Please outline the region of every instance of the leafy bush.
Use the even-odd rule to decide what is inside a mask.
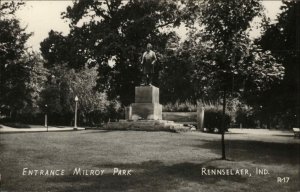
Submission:
[[[163,106],[163,112],[193,112],[197,111],[197,105],[192,103],[193,102],[188,101],[182,102],[177,101],[174,103],[167,103],[167,104]]]
[[[236,113],[236,119],[235,117],[236,124],[242,124],[243,127],[252,127],[250,128],[256,127],[255,118],[254,112],[253,111],[251,107],[247,106],[243,106],[239,108]]]
[[[103,112],[103,120],[104,122],[113,121],[117,121],[121,118],[122,118],[124,112],[120,102],[116,100],[109,101],[109,104],[108,104]]]
[[[223,113],[221,108],[217,109],[219,108],[212,109],[213,108],[209,109],[205,109],[204,123],[204,127],[210,132],[213,132],[216,127],[219,131],[220,131],[222,127],[222,123]],[[230,124],[231,120],[231,119],[230,115],[226,113],[225,116],[225,127],[228,128]]]
[[[212,109],[221,108],[221,106],[218,102],[210,101],[204,101],[200,100],[196,102],[196,104],[188,100],[184,102],[181,102],[177,101],[174,103],[168,103],[165,105],[163,105],[163,112],[196,112],[197,110],[197,106],[202,106],[206,108],[204,109]]]
[[[222,116],[223,118],[222,106],[220,103],[211,101],[198,101],[197,104],[193,104],[193,103],[189,101],[183,102],[181,103],[177,101],[173,104],[169,103],[163,106],[163,111],[166,112],[193,112],[197,111],[197,106],[202,106],[205,108],[204,123],[204,127],[210,132],[215,132],[215,128],[219,131],[220,131],[222,124]],[[225,124],[227,128],[228,128],[234,116],[235,110],[236,109],[231,107],[226,109],[225,120]]]

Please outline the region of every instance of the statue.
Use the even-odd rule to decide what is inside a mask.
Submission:
[[[157,60],[157,58],[155,52],[151,50],[152,46],[149,42],[147,45],[147,49],[143,54],[141,63],[143,68],[143,80],[142,80],[144,85],[151,85],[153,80],[154,72],[154,65]]]

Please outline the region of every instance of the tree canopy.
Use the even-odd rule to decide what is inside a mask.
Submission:
[[[179,24],[179,17],[178,6],[176,2],[160,1],[131,1],[125,2],[118,0],[106,1],[83,0],[75,2],[73,6],[68,7],[63,17],[71,20],[71,33],[65,37],[60,34],[53,31],[49,33],[49,37],[41,43],[41,50],[49,65],[53,65],[57,60],[66,62],[69,66],[77,69],[82,67],[87,63],[91,65],[99,65],[99,72],[98,87],[100,91],[107,90],[110,98],[115,98],[119,97],[123,104],[128,105],[134,100],[134,86],[139,85],[141,81],[141,71],[140,60],[147,43],[151,43],[157,52],[163,52],[170,37],[175,34],[171,32],[163,31],[162,28]]]
[[[245,97],[251,104],[251,97],[262,96],[261,104],[265,95],[272,94],[275,89],[269,90],[273,83],[283,78],[284,72],[286,85],[290,85],[292,91],[297,74],[297,67],[292,64],[298,60],[297,51],[292,51],[287,54],[275,51],[275,47],[283,47],[287,50],[297,50],[295,42],[296,38],[292,38],[294,31],[289,27],[296,23],[292,18],[297,6],[295,2],[287,2],[278,23],[266,26],[265,34],[258,41],[253,41],[249,36],[250,25],[255,17],[264,17],[263,8],[259,0],[234,1],[226,2],[212,0],[194,1],[163,1],[155,0],[147,1],[133,0],[129,1],[113,0],[98,1],[94,0],[77,0],[62,13],[62,18],[70,21],[70,31],[67,35],[51,30],[48,37],[41,43],[41,50],[44,61],[37,55],[26,52],[25,42],[31,34],[26,34],[13,15],[19,4],[8,2],[2,4],[0,11],[8,16],[1,20],[2,31],[0,48],[1,56],[1,85],[5,91],[1,96],[1,107],[9,109],[19,109],[30,104],[35,106],[39,99],[32,99],[41,94],[45,98],[54,94],[52,112],[58,111],[73,112],[70,107],[74,94],[106,94],[104,100],[120,100],[123,105],[128,105],[134,101],[134,87],[140,84],[142,75],[141,68],[141,57],[147,43],[151,43],[158,58],[156,67],[157,75],[155,83],[160,87],[162,103],[190,100],[194,104],[198,99],[218,100],[223,97],[226,106],[226,98],[230,96],[241,98]],[[183,42],[173,29],[183,24],[189,29],[188,37]],[[52,91],[51,80],[51,75],[59,77],[59,81],[77,91],[63,90],[61,84]],[[90,104],[88,99],[84,99],[85,113],[89,113],[88,109],[99,104]],[[65,95],[68,99],[56,98],[56,94]],[[92,82],[89,86],[85,80],[76,76],[81,76]],[[16,102],[10,103],[11,97],[15,97]],[[74,80],[78,82],[73,85],[68,82]],[[273,37],[278,38],[275,43],[271,41]],[[90,91],[77,92],[85,88]],[[289,101],[291,106],[296,99]],[[43,62],[47,70],[41,67]],[[274,31],[279,35],[273,36]],[[40,84],[34,83],[40,80]]]
[[[189,48],[190,52],[194,54],[192,58],[194,63],[196,64],[195,77],[202,80],[203,84],[205,79],[209,79],[210,89],[215,90],[215,94],[222,98],[223,106],[222,144],[222,159],[226,158],[225,154],[224,133],[226,129],[225,122],[226,98],[230,95],[240,93],[242,89],[247,93],[268,88],[273,81],[281,79],[284,73],[284,69],[271,54],[271,52],[263,50],[258,46],[254,44],[249,37],[248,30],[253,19],[258,16],[262,16],[262,6],[260,0],[232,1],[226,1],[204,0],[199,3],[199,21],[201,29],[191,34],[190,40],[193,42]]]
[[[256,102],[258,105],[262,106],[262,111],[272,116],[280,116],[285,120],[284,124],[289,127],[292,126],[299,126],[300,106],[299,100],[300,86],[299,76],[300,48],[300,26],[298,18],[300,17],[300,1],[284,1],[281,8],[282,12],[278,16],[278,22],[271,24],[269,22],[265,22],[262,26],[265,30],[261,38],[257,39],[257,44],[260,44],[263,50],[269,50],[277,59],[281,61],[285,69],[285,74],[283,81],[272,86],[272,89],[258,94],[261,97],[251,98],[252,103]]]
[[[26,33],[24,29],[20,25],[19,20],[14,17],[14,13],[19,7],[23,3],[9,2],[1,3],[0,9],[0,13],[1,17],[0,24],[1,31],[0,32],[0,92],[1,90],[0,99],[0,107],[1,111],[7,113],[12,114],[16,114],[18,110],[22,109],[26,104],[26,103],[30,102],[28,96],[29,90],[25,83],[30,82],[30,77],[31,63],[27,58],[26,53],[27,55],[25,44],[30,35]]]
[[[109,101],[107,99],[107,94],[104,92],[100,93],[93,88],[96,86],[97,75],[97,71],[96,67],[88,68],[87,66],[81,70],[77,72],[73,69],[69,69],[64,64],[58,65],[50,69],[47,76],[48,78],[44,88],[40,94],[39,107],[49,114],[51,118],[51,122],[56,123],[61,123],[72,124],[73,114],[75,110],[75,103],[74,99],[77,95],[79,99],[79,115],[81,123],[86,123],[93,124],[96,119],[103,120],[103,114],[106,110],[115,108],[115,111],[119,110],[119,106],[117,102],[113,100]],[[96,112],[98,116],[95,119],[94,115]]]

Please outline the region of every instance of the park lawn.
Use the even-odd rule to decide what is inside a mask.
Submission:
[[[0,134],[0,155],[1,191],[81,191],[198,191],[231,191],[300,191],[299,180],[299,155],[300,143],[292,137],[274,136],[261,136],[237,134],[226,135],[227,156],[231,161],[219,160],[220,154],[220,135],[200,133],[179,133],[132,131],[111,131],[89,130],[90,131],[55,132],[4,134]],[[251,177],[247,175],[222,176],[218,175],[201,175],[201,168],[217,168],[250,169]],[[65,175],[55,176],[22,176],[22,168],[37,169],[65,169]],[[75,167],[83,169],[104,169],[105,173],[101,176],[84,176],[72,175]],[[114,168],[133,170],[131,176],[119,176],[111,174]],[[266,175],[255,175],[255,168],[265,169],[270,172]],[[277,183],[277,177],[289,177],[288,183]]]

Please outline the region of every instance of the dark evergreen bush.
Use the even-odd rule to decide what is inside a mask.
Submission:
[[[219,131],[219,133],[222,127],[222,120],[223,114],[221,108],[220,110],[216,109],[207,109],[205,110],[204,121],[204,126],[209,132],[213,132],[216,127]],[[226,130],[228,129],[231,121],[231,117],[227,114],[225,114],[225,124]]]

